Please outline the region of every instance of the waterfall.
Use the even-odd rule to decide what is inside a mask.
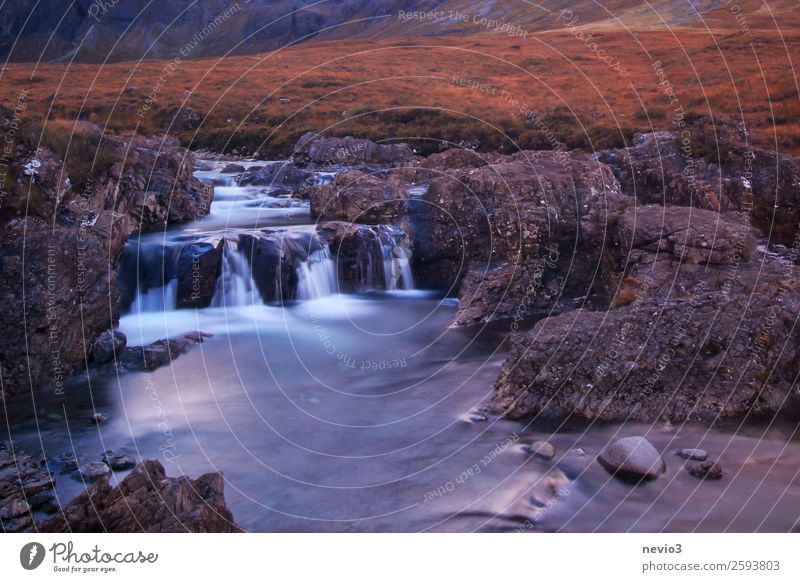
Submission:
[[[298,278],[297,299],[314,299],[331,295],[337,292],[337,267],[327,246],[323,246],[320,250],[311,253],[306,261],[300,263],[296,270]]]
[[[251,270],[246,256],[240,251],[236,243],[226,240],[224,244],[221,269],[211,303],[211,307],[222,307],[245,306],[263,303],[252,276]]]
[[[171,311],[176,309],[177,301],[177,279],[172,279],[166,285],[143,290],[139,289],[130,308],[130,312],[135,313],[156,312]]]
[[[408,248],[398,243],[396,237],[390,236],[381,244],[383,256],[384,282],[386,290],[396,290],[400,289],[409,290],[414,288],[414,284],[410,264],[410,252]]]

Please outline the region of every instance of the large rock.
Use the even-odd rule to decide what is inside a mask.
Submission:
[[[119,533],[151,532],[156,533],[200,532],[235,532],[239,531],[224,500],[224,481],[221,473],[208,473],[194,480],[187,477],[167,477],[164,468],[158,461],[147,460],[139,464],[117,487],[112,487],[107,476],[101,478],[63,508],[61,513],[49,521],[38,524],[38,531],[54,533],[114,532]]]
[[[545,270],[545,284],[565,267],[573,271],[579,268],[582,254],[576,252],[580,239],[581,220],[597,206],[604,207],[608,198],[621,196],[618,183],[608,167],[584,155],[564,152],[541,151],[494,158],[493,163],[475,168],[453,170],[431,181],[426,194],[411,204],[409,223],[415,245],[414,270],[423,286],[458,291],[462,277],[470,270],[491,273],[502,267],[510,273],[515,265],[533,265],[549,256],[560,256],[558,264]],[[488,297],[479,301],[490,307],[493,316],[511,316],[507,309],[496,310],[498,299]],[[519,279],[514,283],[524,286],[538,283],[528,277]],[[586,290],[577,288],[563,295],[585,296]],[[537,268],[522,268],[521,273],[537,276]],[[468,316],[470,320],[486,319],[478,314]],[[585,286],[588,281],[572,281],[580,286]]]
[[[355,224],[339,221],[319,223],[317,230],[320,236],[329,246],[332,254],[337,263],[338,277],[345,289],[378,288],[391,289],[403,286],[407,281],[387,281],[387,270],[385,266],[387,261],[409,260],[413,255],[411,241],[403,230],[387,225],[367,225]]]
[[[577,417],[614,420],[635,419],[650,421],[665,418],[673,421],[772,416],[779,412],[798,415],[800,399],[792,384],[800,370],[800,332],[794,322],[800,306],[800,271],[790,262],[781,263],[762,255],[759,262],[747,268],[741,266],[737,277],[729,280],[727,272],[715,270],[688,286],[680,283],[666,297],[658,287],[648,288],[644,279],[635,294],[610,312],[594,312],[581,309],[539,321],[530,331],[512,336],[510,353],[497,381],[493,407],[508,417]]]
[[[356,170],[339,173],[331,183],[310,187],[311,217],[320,220],[342,220],[355,223],[384,224],[398,221],[407,211],[407,194],[405,190],[376,177]]]
[[[598,158],[611,167],[626,193],[636,197],[643,203],[694,207],[709,210],[746,212],[752,215],[752,223],[777,243],[790,244],[795,235],[800,216],[800,159],[749,145],[745,128],[716,118],[702,117],[691,121],[683,131],[636,134],[632,147],[601,152]]]
[[[405,144],[378,144],[366,139],[360,139],[348,136],[343,138],[331,137],[324,137],[314,133],[306,133],[300,138],[295,146],[293,157],[294,163],[300,166],[311,164],[326,166],[340,166],[368,164],[395,165],[411,161],[414,157],[413,151]]]
[[[0,327],[6,331],[0,339],[0,366],[3,378],[2,397],[28,391],[50,378],[59,390],[69,374],[83,367],[92,344],[105,331],[115,326],[121,305],[115,288],[116,268],[126,239],[131,233],[165,228],[168,224],[192,220],[208,213],[212,191],[193,177],[193,156],[172,139],[126,138],[105,135],[99,145],[103,158],[113,161],[107,168],[100,167],[84,185],[74,185],[66,179],[73,172],[45,148],[34,149],[25,142],[18,143],[9,170],[6,195],[0,216],[3,234],[0,243],[0,293],[4,307],[0,316]]]
[[[182,247],[177,257],[177,308],[204,308],[210,305],[215,291],[217,280],[221,271],[223,247],[224,242],[222,238],[215,240],[196,241]]]
[[[615,474],[624,477],[636,477],[650,479],[657,478],[666,472],[666,465],[662,457],[649,441],[642,437],[634,436],[619,439],[606,447],[599,456],[598,460],[606,469]]]

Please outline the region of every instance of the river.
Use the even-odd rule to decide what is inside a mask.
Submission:
[[[477,411],[492,396],[493,383],[504,360],[508,323],[453,328],[456,302],[433,292],[415,289],[407,258],[386,248],[385,284],[340,292],[335,260],[325,248],[314,252],[298,269],[297,297],[283,303],[263,302],[239,248],[228,241],[222,274],[210,308],[176,309],[174,282],[138,291],[119,324],[132,346],[197,330],[215,335],[169,365],[149,373],[128,373],[117,376],[82,375],[71,378],[62,397],[46,387],[31,401],[9,403],[4,432],[27,452],[45,452],[50,460],[70,451],[84,462],[96,461],[106,449],[161,460],[170,475],[198,476],[207,471],[223,471],[228,504],[241,528],[254,531],[789,531],[795,524],[800,497],[800,444],[793,426],[784,423],[716,426],[589,423],[527,424],[483,416]],[[204,220],[128,242],[140,254],[211,236],[232,237],[242,230],[271,227],[295,236],[314,236],[308,204],[259,187],[240,188],[216,166],[196,173],[216,184],[215,201]],[[644,435],[663,453],[669,469],[664,477],[636,486],[612,478],[596,461],[597,453],[614,437]],[[721,481],[701,481],[689,475],[676,448],[703,447],[724,466],[725,476]],[[56,492],[63,505],[84,487],[68,474],[58,474]],[[545,438],[557,449],[553,461],[529,456],[524,445]],[[88,421],[98,411],[110,419],[99,426]]]

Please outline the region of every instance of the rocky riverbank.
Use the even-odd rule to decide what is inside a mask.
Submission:
[[[0,219],[3,231],[0,270],[0,292],[4,305],[0,325],[5,331],[0,340],[0,372],[2,376],[2,398],[27,393],[49,380],[58,391],[70,374],[86,368],[96,338],[116,324],[120,315],[116,268],[127,238],[134,233],[162,230],[173,224],[193,220],[208,213],[213,189],[193,177],[194,157],[174,140],[142,137],[128,138],[100,134],[100,128],[84,123],[79,135],[95,149],[94,159],[79,159],[75,162],[64,161],[44,145],[39,145],[32,128],[19,132],[6,172]],[[10,116],[0,115],[0,122],[11,123]]]

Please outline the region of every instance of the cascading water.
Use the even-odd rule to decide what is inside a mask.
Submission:
[[[222,266],[211,303],[211,307],[223,307],[246,306],[256,304],[262,304],[263,302],[252,276],[251,269],[246,256],[240,251],[236,243],[226,240],[223,247]]]
[[[151,288],[144,291],[139,290],[136,295],[130,309],[131,313],[141,313],[171,311],[176,309],[177,301],[177,279],[172,279],[166,285],[159,287]]]
[[[409,290],[414,288],[413,276],[411,272],[410,261],[411,252],[407,247],[399,243],[394,237],[390,237],[382,245],[385,288],[388,290],[396,290],[400,289]]]
[[[331,295],[337,292],[337,270],[336,265],[327,246],[323,246],[320,250],[310,253],[307,260],[300,263],[296,270],[298,278],[297,291],[297,299],[315,299]]]

